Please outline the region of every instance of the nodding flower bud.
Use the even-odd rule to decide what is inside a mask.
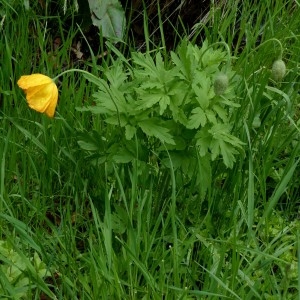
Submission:
[[[284,77],[286,73],[286,66],[284,62],[280,59],[274,62],[272,66],[272,77],[276,82],[281,81]]]
[[[226,90],[228,86],[229,82],[228,77],[227,75],[223,73],[218,73],[220,74],[216,75],[214,82],[214,91],[216,95],[220,95],[224,93]]]
[[[253,128],[259,128],[261,125],[261,121],[260,116],[259,114],[255,116],[253,121],[252,124]]]

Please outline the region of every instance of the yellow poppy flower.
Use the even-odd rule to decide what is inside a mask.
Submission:
[[[52,79],[47,76],[40,74],[33,74],[31,75],[21,76],[17,83],[20,88],[25,91],[27,102],[29,107],[39,112],[44,113],[48,116],[52,118],[54,116],[55,110],[57,104],[58,96],[58,90],[56,85]]]

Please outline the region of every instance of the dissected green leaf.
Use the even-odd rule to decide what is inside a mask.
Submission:
[[[168,156],[162,159],[162,164],[168,168],[173,168],[173,170],[176,170],[181,167],[182,163],[182,162],[185,157],[183,157],[181,153],[175,152],[171,152],[169,153],[170,157]]]
[[[119,89],[115,87],[108,86],[107,82],[99,81],[99,90],[93,94],[93,97],[96,105],[92,106],[88,106],[86,109],[94,113],[103,114],[118,114],[127,112],[128,106],[123,92]]]
[[[170,103],[170,97],[167,95],[163,95],[160,100],[159,103],[160,109],[159,114],[162,115],[166,109],[167,107]]]
[[[134,136],[136,132],[136,128],[135,127],[130,125],[126,125],[125,128],[125,136],[127,140],[131,140]]]
[[[206,109],[209,105],[209,99],[210,99],[208,94],[209,86],[206,86],[211,83],[208,83],[204,81],[201,82],[201,86],[200,88],[197,84],[193,84],[192,86],[193,90],[195,93],[197,102],[198,102],[202,109]],[[202,85],[203,83],[203,87]]]
[[[202,63],[203,67],[207,67],[215,65],[216,66],[227,59],[229,59],[227,56],[227,52],[222,49],[214,49],[209,45],[207,40],[205,40],[202,44],[202,48],[195,47],[193,48],[195,57],[197,62]]]
[[[214,160],[221,154],[225,165],[230,168],[232,168],[233,164],[235,161],[235,156],[233,156],[239,152],[235,149],[235,147],[228,143],[222,140],[213,139],[210,146],[212,154],[212,160]]]
[[[153,106],[157,103],[161,101],[161,99],[165,97],[165,95],[160,91],[158,89],[156,94],[155,92],[151,93],[149,92],[147,93],[143,91],[143,94],[140,94],[139,97],[140,98],[137,102],[137,108],[140,110],[147,109]]]
[[[47,265],[42,261],[37,252],[34,252],[33,261],[34,266],[37,272],[38,276],[42,278],[46,276],[48,277],[52,275],[51,274]]]
[[[184,112],[181,107],[175,104],[174,104],[172,100],[169,107],[172,113],[172,114],[174,121],[178,122],[186,126],[188,122],[186,115],[185,116]],[[173,101],[174,97],[172,97],[172,99]]]
[[[88,133],[86,132],[80,133],[79,136],[77,143],[83,149],[87,151],[99,151],[102,147],[103,149],[103,141],[101,136],[97,131],[93,131]]]
[[[187,128],[193,129],[194,127],[195,129],[199,128],[200,124],[203,128],[206,124],[207,120],[205,113],[200,107],[196,107],[196,108],[192,110],[192,114],[188,121],[187,126]]]
[[[77,141],[77,142],[81,149],[88,151],[95,151],[99,150],[99,146],[91,142],[81,140]]]
[[[148,80],[144,82],[140,85],[140,87],[135,90],[139,91],[143,91],[141,92],[152,90],[159,90],[161,92],[162,88],[163,90],[164,85],[156,80],[151,80],[153,81]]]
[[[197,66],[197,64],[195,64],[195,60],[194,56],[192,52],[193,44],[189,43],[185,38],[178,47],[176,52],[178,53],[171,52],[171,57],[173,62],[177,67],[178,68],[176,73],[178,72],[177,76],[191,83],[193,82],[194,77],[194,73]]]
[[[205,156],[209,151],[210,146],[212,137],[211,138],[211,134],[209,133],[207,128],[203,128],[197,132],[195,136],[196,140],[196,145],[199,146],[199,153],[201,157]]]
[[[217,156],[221,154],[225,165],[231,169],[235,160],[234,155],[239,153],[236,149],[241,149],[244,144],[237,138],[229,133],[229,126],[224,124],[217,124],[212,127],[209,131],[212,135],[213,139],[212,140],[210,148],[212,152],[212,160],[214,160]]]
[[[206,116],[210,123],[215,124],[217,124],[216,114],[211,110],[206,110],[205,112]]]
[[[123,8],[118,0],[88,0],[91,13],[91,17],[92,19],[93,25],[97,26],[101,31],[104,37],[109,38],[114,38],[122,39],[123,37],[125,23],[125,14]]]
[[[235,161],[235,155],[240,152],[237,150],[241,150],[244,143],[234,136],[230,134],[230,126],[227,124],[217,124],[208,129],[207,127],[199,130],[195,136],[197,140],[196,145],[199,146],[199,153],[201,157],[202,157],[211,152],[211,159],[214,160],[220,155],[221,155],[226,166],[232,168],[233,164]]]
[[[106,123],[114,125],[118,125],[122,127],[123,127],[127,124],[127,120],[126,116],[122,114],[120,115],[115,114],[111,116],[106,118],[105,121]]]
[[[94,74],[87,73],[83,73],[83,77],[85,77],[88,81],[93,83],[97,86],[102,87],[105,83],[106,85],[106,81],[93,75]]]
[[[229,100],[227,97],[227,93],[225,98],[225,96],[221,97],[220,103],[222,103],[228,106],[233,107],[240,107],[240,104],[234,102]]]
[[[144,55],[140,53],[136,53],[138,54],[133,54],[133,61],[137,64],[143,68],[141,69],[137,69],[133,72],[137,78],[143,78],[143,80],[135,90],[137,94],[138,101],[137,102],[137,108],[140,110],[154,106],[157,102],[159,105],[159,114],[163,116],[163,114],[170,103],[170,96],[174,95],[179,91],[177,82],[174,78],[174,75],[172,71],[165,68],[164,62],[161,54],[157,53],[155,61],[148,54]]]
[[[103,72],[109,83],[111,87],[112,86],[119,89],[128,91],[129,85],[131,84],[127,81],[130,71],[131,70],[124,70],[124,66],[122,61],[120,60],[122,59],[118,59],[117,62],[116,60],[113,67],[103,69]]]
[[[169,132],[169,129],[159,125],[159,120],[154,118],[151,119],[139,121],[138,124],[144,133],[149,136],[153,136],[157,138],[162,142],[170,144],[175,144],[174,140],[172,136]]]
[[[229,143],[235,147],[238,148],[243,148],[241,147],[245,144],[242,142],[236,137],[230,134],[230,125],[224,124],[217,124],[213,126],[209,131],[212,135],[214,139],[220,140],[224,140],[225,142]]]
[[[157,72],[156,67],[156,66],[153,59],[150,55],[149,53],[144,54],[140,52],[135,52],[133,53],[132,54],[132,59],[134,63],[135,64],[144,68],[144,69],[135,68],[134,71],[136,77],[136,75],[149,76],[155,76]]]
[[[129,151],[125,148],[124,147],[120,147],[116,153],[118,154],[113,155],[113,160],[117,163],[128,163],[134,159],[135,158],[130,151]]]
[[[107,92],[101,91],[99,91],[95,93],[94,92],[93,97],[96,103],[96,107],[92,107],[92,109],[97,110],[99,114],[104,113],[109,113],[116,112],[117,110],[115,105],[111,98],[111,97]]]
[[[167,167],[169,168],[173,167],[175,171],[177,168],[181,168],[182,172],[190,178],[192,178],[195,174],[195,168],[197,167],[196,163],[196,159],[192,152],[184,151],[186,152],[180,151],[171,151],[169,152],[170,158],[168,155],[166,158],[162,159],[162,163]],[[170,161],[171,158],[171,163]],[[172,161],[172,166],[171,164]]]
[[[225,109],[218,105],[213,105],[212,108],[212,110],[216,112],[217,114],[225,124],[226,123],[228,122],[227,115],[227,111]]]

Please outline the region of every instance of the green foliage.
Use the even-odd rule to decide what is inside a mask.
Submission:
[[[102,67],[85,63],[92,73],[83,78],[74,72],[61,76],[59,82],[59,102],[55,118],[49,119],[30,110],[16,84],[20,75],[41,72],[53,77],[70,65],[69,53],[76,30],[72,26],[57,53],[55,64],[50,60],[48,50],[53,41],[49,37],[51,14],[34,14],[24,9],[24,0],[4,1],[0,4],[0,80],[1,123],[0,136],[0,258],[0,298],[51,299],[297,299],[299,292],[299,250],[300,238],[299,219],[299,82],[298,55],[300,46],[299,31],[300,10],[295,1],[232,1],[221,1],[226,7],[220,10],[219,1],[210,2],[213,8],[205,21],[201,21],[194,29],[209,40],[200,47],[184,42],[168,56],[167,50],[157,48],[155,53],[135,54],[128,60],[112,46],[98,61]],[[272,80],[272,62],[282,56],[288,71],[280,84]],[[219,73],[228,75],[228,88],[217,97],[213,85]],[[232,67],[241,77],[231,71],[228,54],[220,49],[220,38],[233,48]],[[238,156],[242,146],[237,138],[247,142],[242,160]],[[284,51],[279,55],[278,43],[271,41],[274,37],[282,42]],[[73,4],[73,0],[53,0],[54,4]],[[40,2],[52,7],[47,0],[36,2],[35,6],[40,12]],[[84,114],[74,108],[88,105]],[[63,19],[55,17],[61,29]],[[257,49],[257,43],[269,41]],[[232,161],[233,168],[225,168]],[[18,44],[14,41],[18,32]]]
[[[145,162],[149,162],[152,153],[162,161],[166,161],[170,155],[171,159],[176,158],[176,168],[180,168],[187,177],[191,179],[194,174],[185,167],[188,153],[190,158],[189,165],[198,155],[206,161],[206,166],[221,156],[226,167],[232,168],[236,159],[236,155],[242,151],[243,143],[232,134],[231,116],[239,105],[235,102],[236,98],[235,92],[239,79],[233,71],[224,68],[223,63],[228,64],[226,52],[216,49],[204,42],[201,48],[184,40],[175,52],[171,52],[171,59],[164,59],[159,51],[153,58],[149,53],[132,53],[131,65],[125,64],[122,58],[116,59],[110,67],[103,69],[103,78],[97,79],[89,75],[84,75],[87,79],[97,85],[98,90],[93,96],[95,105],[83,108],[95,114],[100,114],[107,125],[113,125],[118,133],[115,140],[110,139],[109,143],[120,144],[114,150],[119,158],[121,153],[127,153],[128,147],[133,139],[137,143],[136,147],[144,149],[148,154]],[[221,70],[230,78],[222,92],[217,94],[214,90],[214,80]],[[130,160],[137,158],[133,154]],[[78,142],[82,145],[82,141]]]
[[[120,0],[88,0],[89,6],[90,8],[93,25],[97,26],[100,29],[103,36],[109,38],[115,38],[122,39],[124,31],[125,24],[125,14],[123,9],[119,1]]]
[[[126,24],[125,12],[119,0],[58,0],[54,1],[52,0],[40,1],[39,5],[35,3],[31,4],[29,0],[14,0],[9,3],[12,8],[16,9],[18,5],[23,4],[25,9],[29,11],[30,9],[38,11],[38,9],[42,9],[46,15],[49,14],[48,7],[52,7],[50,14],[56,16],[60,13],[61,17],[66,15],[70,16],[76,12],[77,17],[81,19],[80,22],[83,27],[87,25],[87,24],[97,26],[103,37],[113,40],[123,40]],[[2,14],[0,8],[0,26]]]
[[[35,278],[37,277],[43,280],[46,278],[51,276],[51,274],[45,263],[41,259],[37,252],[34,252],[32,256],[28,259],[22,255],[19,254],[9,242],[1,240],[0,243],[0,278],[1,276],[0,285],[0,294],[2,299],[9,299],[7,298],[3,298],[4,295],[8,297],[8,294],[14,298],[12,299],[28,299],[33,292],[32,286],[32,282],[31,278]],[[22,249],[22,251],[26,252],[26,249]]]

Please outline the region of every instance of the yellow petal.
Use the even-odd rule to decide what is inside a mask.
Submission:
[[[32,87],[49,83],[53,82],[51,78],[42,74],[30,74],[32,75],[21,76],[17,83],[20,88],[25,90],[31,87]]]
[[[53,117],[55,113],[56,105],[57,107],[58,94],[58,90],[55,84],[51,87],[53,88],[52,93],[52,97],[51,97],[49,105],[45,111],[45,114],[49,116],[47,117]]]
[[[33,75],[23,76],[19,79],[18,84],[24,91],[26,95],[27,102],[30,108],[42,113],[45,113],[47,116],[52,117],[54,116],[55,110],[57,104],[58,96],[58,90],[56,84],[52,80],[52,79],[44,75],[40,74],[31,74]]]

